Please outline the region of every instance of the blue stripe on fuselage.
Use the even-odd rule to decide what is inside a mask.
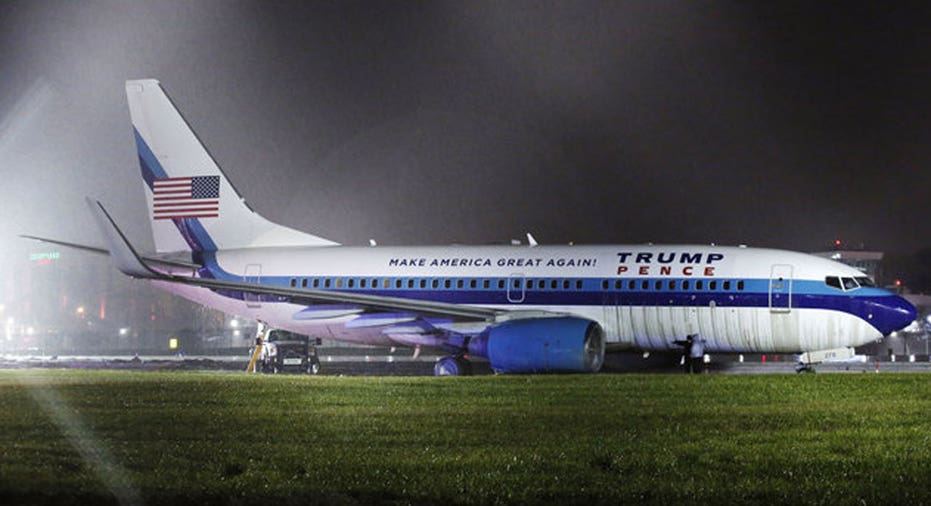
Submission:
[[[300,286],[300,280],[308,279],[307,288],[380,296],[470,305],[547,306],[606,306],[706,307],[713,303],[720,307],[770,308],[769,279],[738,279],[702,278],[704,290],[681,290],[683,279],[653,278],[637,278],[634,290],[627,289],[630,278],[624,278],[621,289],[614,289],[614,278],[525,278],[537,282],[544,279],[547,289],[512,289],[512,298],[523,299],[519,302],[511,302],[508,297],[508,285],[514,278],[492,277],[425,277],[331,276],[306,277],[263,276],[252,281],[271,286],[290,286],[293,279]],[[873,320],[873,311],[877,305],[884,306],[894,295],[882,289],[866,287],[845,292],[828,286],[822,281],[808,280],[792,280],[791,308],[820,309],[838,311],[854,315],[882,331]],[[244,278],[228,272],[219,267],[214,252],[204,252],[206,277],[239,281]],[[217,291],[222,295],[241,300],[245,298],[242,291]],[[286,298],[271,295],[257,297],[261,302],[284,302]],[[312,279],[331,280],[331,286],[327,288],[312,286]],[[558,289],[549,289],[552,279],[558,280]],[[363,279],[370,285],[367,289],[358,287]],[[736,290],[738,281],[743,281],[744,290]],[[482,288],[485,280],[489,280],[491,289]],[[716,282],[716,290],[707,289],[712,281]],[[697,279],[689,277],[690,286],[694,287]],[[420,288],[420,280],[425,280],[428,288]],[[680,290],[668,288],[672,280]],[[388,279],[392,288],[384,288],[383,283]],[[379,288],[371,288],[370,281],[376,281]],[[407,288],[408,280],[414,280],[414,287]],[[730,290],[723,290],[724,282],[729,282]],[[478,288],[468,288],[474,279]],[[498,281],[504,281],[504,288],[498,289]],[[438,281],[439,288],[432,288],[434,279]],[[563,288],[563,282],[569,280],[569,288]],[[463,280],[463,288],[457,288],[459,280]],[[647,281],[647,289],[641,289],[643,281]],[[348,280],[353,280],[353,288],[348,287]],[[581,289],[576,289],[576,281],[581,282]],[[608,281],[608,289],[603,288],[603,281]],[[443,288],[449,279],[451,288]],[[401,287],[397,287],[397,280],[401,280]],[[655,289],[657,281],[662,288]],[[342,281],[337,289],[337,280]]]

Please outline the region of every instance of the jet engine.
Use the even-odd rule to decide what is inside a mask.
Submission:
[[[469,344],[470,354],[487,358],[492,369],[501,373],[597,372],[603,364],[605,349],[605,334],[600,325],[592,320],[576,317],[554,317],[515,320],[502,323],[489,328],[483,335],[473,338]]]

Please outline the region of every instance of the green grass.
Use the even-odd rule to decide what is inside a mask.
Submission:
[[[431,504],[495,504],[550,503],[555,504],[678,503],[931,504],[931,383],[927,375],[887,374],[740,376],[701,375],[489,376],[465,378],[395,378],[286,377],[237,374],[76,371],[1,371],[0,376],[0,502],[59,503],[141,502],[150,503]]]

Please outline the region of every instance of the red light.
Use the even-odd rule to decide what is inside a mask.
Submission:
[[[840,239],[836,239],[834,242],[834,244],[836,247],[840,247],[842,245],[842,241]]]
[[[897,287],[901,287],[902,285],[902,284],[901,280],[897,279],[895,281],[895,286]]]

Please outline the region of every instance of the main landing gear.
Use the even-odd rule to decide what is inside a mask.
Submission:
[[[470,361],[460,354],[456,356],[446,356],[440,359],[434,364],[434,376],[467,376],[472,374],[472,365]]]
[[[800,362],[795,366],[796,373],[807,373],[812,374],[816,372],[812,365],[813,364]]]

